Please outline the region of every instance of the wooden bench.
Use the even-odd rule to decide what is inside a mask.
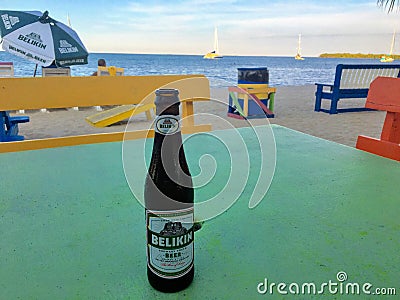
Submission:
[[[387,112],[381,134],[381,138],[377,139],[365,136],[359,136],[356,144],[356,148],[376,154],[381,156],[400,161],[400,78],[395,78],[377,77],[371,84],[366,103],[366,107]]]
[[[194,119],[193,102],[200,100],[210,100],[209,80],[203,75],[155,75],[153,76],[101,76],[69,77],[17,78],[0,78],[0,111],[48,108],[91,107],[98,105],[108,106],[113,105],[146,104],[153,103],[155,98],[155,90],[162,88],[177,88],[180,92],[179,97],[181,101],[182,121],[182,133],[189,133],[211,131],[211,124],[195,124]],[[138,131],[106,133],[34,140],[0,143],[0,153],[4,152],[28,150],[103,142],[120,141],[126,139],[130,139],[151,137],[155,134],[153,130],[136,130]]]
[[[344,64],[338,64],[336,70],[334,84],[326,84],[316,83],[317,88],[316,92],[315,111],[319,111],[326,112],[330,114],[336,114],[339,112],[370,110],[371,109],[363,107],[355,108],[338,109],[338,103],[340,99],[353,98],[366,98],[368,93],[369,87],[372,81],[378,76],[391,77],[400,77],[400,65],[394,64],[385,65],[381,64],[366,64],[360,65],[354,64],[350,65]],[[321,108],[321,103],[323,99],[331,100],[330,110]]]

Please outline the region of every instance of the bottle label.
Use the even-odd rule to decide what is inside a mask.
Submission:
[[[174,211],[146,211],[147,233],[147,256],[149,268],[156,274],[161,277],[169,279],[178,278],[189,272],[193,266],[193,261],[194,253],[193,208]]]
[[[164,135],[170,135],[180,131],[180,119],[178,116],[172,115],[162,115],[157,117],[155,121],[155,132],[160,133]]]

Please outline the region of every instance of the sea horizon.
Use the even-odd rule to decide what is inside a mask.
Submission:
[[[105,59],[108,66],[115,66],[124,68],[124,75],[132,76],[137,75],[188,74],[203,74],[209,79],[211,87],[224,87],[237,84],[238,68],[246,68],[267,67],[269,74],[269,86],[305,85],[319,83],[333,83],[335,71],[337,64],[380,64],[379,60],[364,58],[325,58],[305,56],[303,61],[295,60],[293,56],[251,56],[227,55],[219,59],[203,59],[203,55],[197,54],[141,54],[98,52],[90,52],[88,59],[88,65],[71,66],[71,76],[90,76],[97,68],[97,60],[101,58]],[[0,61],[9,61],[14,63],[15,77],[32,77],[35,69],[35,64],[31,62],[4,51],[0,51]],[[36,76],[41,76],[41,67],[38,66]]]

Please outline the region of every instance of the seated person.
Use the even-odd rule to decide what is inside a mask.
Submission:
[[[99,66],[103,67],[106,67],[106,61],[103,59],[99,59],[98,62],[98,68]],[[97,76],[97,71],[96,71],[92,73],[91,76]]]

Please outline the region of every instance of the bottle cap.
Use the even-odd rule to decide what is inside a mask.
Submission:
[[[166,96],[177,96],[179,94],[179,90],[175,89],[169,89],[165,88],[167,89],[157,89],[155,93],[156,93],[156,96],[161,96],[159,95]]]

